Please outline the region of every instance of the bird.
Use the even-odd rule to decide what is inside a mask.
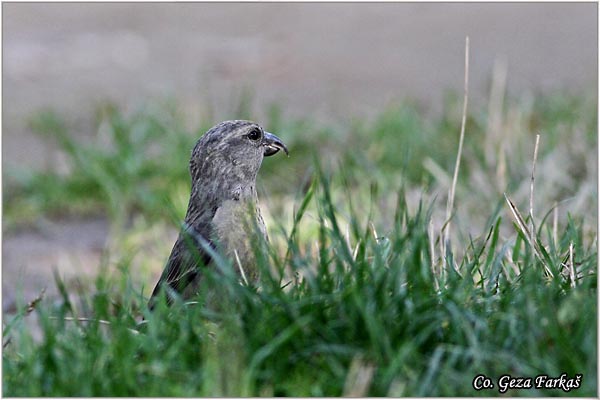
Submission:
[[[239,266],[239,273],[245,279],[254,283],[258,278],[258,270],[255,264],[252,235],[256,232],[268,241],[266,229],[258,204],[256,178],[264,157],[268,157],[282,151],[289,155],[286,145],[275,135],[266,131],[255,122],[244,120],[228,120],[214,126],[199,138],[192,151],[189,166],[191,181],[191,193],[183,225],[160,277],[151,295],[148,305],[150,310],[154,308],[161,290],[165,290],[167,305],[172,305],[174,292],[185,300],[192,298],[197,292],[203,277],[203,268],[209,268],[214,264],[213,255],[218,254],[210,250],[217,251]]]

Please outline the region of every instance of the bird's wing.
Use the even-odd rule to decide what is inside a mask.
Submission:
[[[199,230],[189,226],[185,226],[173,247],[172,251],[162,274],[152,293],[149,304],[152,310],[155,300],[163,286],[167,285],[175,292],[181,294],[191,285],[197,282],[200,277],[201,272],[200,267],[208,265],[213,259],[207,248],[215,249],[214,243],[209,238],[208,226],[201,230],[207,232],[199,232]],[[171,296],[167,295],[167,299],[169,305],[172,301]]]

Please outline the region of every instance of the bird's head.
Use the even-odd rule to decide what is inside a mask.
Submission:
[[[284,143],[276,136],[266,131],[260,126],[254,122],[242,120],[233,120],[219,123],[206,132],[195,145],[190,162],[190,171],[193,181],[208,179],[216,180],[225,179],[232,181],[242,182],[247,181],[252,183],[255,179],[264,157],[274,155],[280,150],[288,154],[288,150]]]

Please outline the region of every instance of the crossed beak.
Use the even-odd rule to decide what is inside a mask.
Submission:
[[[264,141],[263,145],[265,146],[264,155],[266,157],[271,156],[275,154],[280,150],[282,150],[289,156],[288,150],[284,143],[275,135],[265,131],[264,134]]]

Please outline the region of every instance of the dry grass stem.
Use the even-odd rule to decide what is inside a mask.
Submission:
[[[439,290],[439,275],[438,270],[436,266],[435,247],[434,227],[432,219],[430,220],[428,226],[428,239],[430,248],[431,268],[435,286],[436,290]]]
[[[44,296],[46,291],[46,287],[44,287],[40,292],[37,297],[28,303],[26,308],[22,316],[24,317],[30,314],[35,310],[37,306],[42,300]],[[12,339],[10,336],[4,341],[3,346],[3,348],[5,348],[11,343]]]
[[[440,232],[439,239],[440,253],[441,261],[440,259],[439,273],[439,277],[442,282],[443,282],[443,278],[445,273],[445,268],[444,268],[446,256],[445,251],[445,247],[443,237],[444,232],[442,227],[442,229]]]
[[[347,247],[349,252],[352,253],[352,247],[350,237],[350,223],[346,224],[346,229],[344,239],[345,237],[346,245]]]
[[[549,276],[553,277],[554,275],[547,264],[543,257],[536,239],[535,232],[530,231],[526,224],[526,223],[521,214],[515,205],[505,192],[504,195],[512,215],[513,219],[530,245],[535,255],[540,261],[543,265],[546,272]]]
[[[379,236],[378,235],[375,227],[373,223],[371,222],[369,222],[371,230],[372,233],[375,240],[377,240]]]
[[[454,201],[459,169],[463,146],[467,112],[468,101],[469,67],[469,39],[468,35],[465,39],[465,63],[464,86],[464,97],[462,115],[459,142],[456,161],[453,177],[452,184],[450,188],[447,205],[446,214],[447,225],[445,226],[444,239],[444,246],[448,245],[450,238],[450,220],[454,207]],[[445,256],[445,250],[441,255]]]
[[[110,321],[103,320],[86,317],[68,317],[60,318],[51,316],[50,319],[54,320],[63,319],[64,321],[75,322],[98,322],[99,324],[106,325],[111,325]]]
[[[576,286],[576,274],[574,261],[573,252],[574,252],[573,248],[573,244],[574,243],[570,242],[569,247],[569,264],[570,268],[569,269],[571,284],[572,288]]]
[[[238,254],[237,250],[234,250],[235,260],[236,258],[236,263],[240,272],[240,274],[244,283],[244,284],[248,285],[248,281],[245,275],[243,267]]]
[[[40,303],[44,296],[46,291],[46,287],[44,287],[40,292],[38,296],[30,302],[28,303],[25,315],[27,315],[34,311],[37,305]]]
[[[358,255],[358,250],[360,246],[361,241],[360,238],[357,242],[355,247],[352,253],[352,258],[355,262],[356,261],[357,253]]]
[[[553,208],[553,236],[555,247],[559,246],[558,245],[558,204],[559,203],[555,202]]]
[[[537,133],[535,143],[533,160],[532,167],[531,176],[530,189],[529,208],[530,228],[530,232],[535,233],[535,226],[533,213],[534,193],[535,169],[537,159],[539,144],[540,135]]]
[[[430,219],[429,223],[428,224],[428,238],[430,249],[430,255],[432,266],[432,270],[435,274],[436,271],[435,266],[435,237],[433,220]]]
[[[111,325],[111,322],[105,320],[86,317],[66,317],[62,318],[64,321],[75,322],[96,322],[102,325],[106,325],[107,326]],[[133,334],[138,335],[140,332],[134,329],[128,328],[127,330]],[[51,316],[50,315],[49,319],[56,320],[60,318]]]

